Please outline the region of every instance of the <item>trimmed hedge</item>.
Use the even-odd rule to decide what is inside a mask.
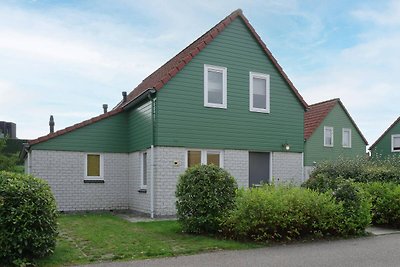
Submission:
[[[259,188],[241,189],[238,194],[235,208],[230,212],[224,226],[224,234],[237,239],[249,239],[258,241],[281,240],[288,240],[310,236],[316,237],[346,235],[363,233],[370,220],[368,202],[360,198],[362,204],[355,209],[352,204],[338,199],[334,194],[342,196],[351,191],[347,188],[341,188],[336,191],[330,191],[322,193],[310,189],[288,186],[276,186],[266,185]],[[350,216],[350,212],[355,210],[358,217],[354,216]],[[354,201],[357,202],[359,199],[357,195]]]
[[[340,177],[344,179],[351,179],[357,182],[392,182],[400,184],[400,157],[396,156],[383,158],[374,158],[372,161],[365,158],[348,159],[340,158],[335,161],[323,162],[317,165],[313,172],[311,174],[310,179],[316,178],[317,176],[322,175],[332,179]]]
[[[389,183],[376,182],[372,183],[360,184],[369,195],[371,199],[372,205],[372,220],[373,224],[378,225],[389,225],[400,229],[400,185]]]
[[[45,256],[51,254],[55,248],[57,233],[57,214],[55,200],[47,183],[42,180],[29,175],[19,174],[1,171],[0,178],[0,263],[7,264],[13,263],[18,265],[24,262],[28,262],[33,259]]]
[[[220,228],[221,223],[225,217],[225,213],[234,206],[235,195],[237,188],[236,180],[226,171],[214,165],[197,165],[187,169],[185,173],[180,176],[177,186],[176,194],[177,200],[176,204],[178,220],[182,227],[183,231],[190,233],[216,233]]]

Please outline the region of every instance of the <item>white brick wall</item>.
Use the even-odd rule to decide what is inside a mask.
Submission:
[[[128,192],[128,154],[118,153],[103,153],[104,165],[104,183],[84,183],[85,167],[85,157],[86,153],[80,152],[33,150],[31,153],[31,174],[44,179],[48,181],[56,198],[58,209],[62,211],[93,210],[127,209],[129,208],[127,196]]]
[[[224,169],[226,169],[232,176],[236,178],[239,187],[248,187],[249,181],[249,155],[248,151],[240,150],[225,150],[224,153]]]
[[[129,156],[129,168],[128,166],[129,172],[129,190],[128,194],[129,204],[129,208],[132,210],[141,212],[149,214],[150,212],[150,189],[151,161],[151,153],[149,148],[147,151],[147,179],[148,183],[147,188],[147,193],[139,192],[141,188],[141,152],[130,153]]]
[[[310,175],[315,168],[315,166],[305,166],[304,169],[304,179],[307,180],[309,179]]]
[[[278,152],[272,152],[272,175],[275,182],[280,183],[293,183],[298,185],[302,183],[303,179],[303,164],[302,153]]]

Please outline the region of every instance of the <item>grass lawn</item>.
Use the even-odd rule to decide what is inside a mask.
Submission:
[[[60,234],[55,251],[53,255],[37,262],[39,266],[55,266],[90,263],[103,261],[126,260],[173,256],[180,255],[191,254],[208,251],[227,249],[245,249],[258,247],[261,246],[254,243],[244,243],[228,240],[222,240],[211,237],[188,235],[181,232],[179,224],[175,221],[166,221],[144,222],[132,223],[111,214],[87,214],[83,215],[62,215],[59,219],[59,228]]]

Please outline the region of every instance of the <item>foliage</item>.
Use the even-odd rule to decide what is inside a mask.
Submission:
[[[0,138],[0,171],[4,170],[5,171],[15,171],[18,160],[19,160],[17,154],[8,154],[4,152],[7,142],[8,139],[6,138]]]
[[[177,201],[176,203],[178,220],[181,224],[184,231],[190,233],[215,233],[220,229],[220,225],[224,218],[226,211],[230,210],[234,205],[237,184],[234,178],[226,171],[214,165],[197,165],[187,169],[185,173],[180,176],[176,192]]]
[[[229,236],[240,239],[250,239],[258,241],[279,240],[290,240],[296,238],[301,238],[309,236],[314,237],[320,237],[334,235],[338,235],[359,234],[359,227],[354,220],[349,219],[345,206],[346,202],[334,199],[332,191],[321,193],[310,189],[288,186],[276,186],[266,185],[259,188],[241,189],[238,194],[235,207],[229,214],[228,218],[225,223],[224,233]],[[345,194],[345,190],[338,190],[338,194]],[[363,224],[364,229],[367,225]]]
[[[0,171],[0,263],[9,263],[20,264],[35,258],[46,256],[53,252],[55,245],[57,233],[57,214],[55,200],[47,183],[40,179],[27,175]]]
[[[382,158],[376,157],[370,160],[363,158],[350,159],[340,158],[335,161],[329,161],[318,164],[312,173],[310,179],[318,178],[322,174],[325,178],[334,179],[341,177],[344,179],[351,179],[357,182],[373,182],[377,181],[386,182],[392,182],[400,184],[400,161],[399,157],[395,156],[391,157]]]
[[[380,225],[390,225],[395,227],[400,228],[400,185],[392,183],[373,182],[373,183],[360,184],[369,195],[371,199],[372,205],[372,220],[373,224]]]

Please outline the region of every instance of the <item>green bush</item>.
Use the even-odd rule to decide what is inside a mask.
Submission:
[[[180,176],[176,192],[177,201],[176,203],[178,219],[184,231],[191,233],[215,233],[220,229],[220,225],[224,218],[226,211],[233,207],[235,199],[235,193],[237,189],[237,184],[234,178],[226,171],[214,165],[198,165],[187,169],[185,173]]]
[[[333,179],[340,177],[344,179],[350,179],[359,182],[373,182],[377,181],[384,182],[392,182],[400,184],[400,158],[395,156],[391,157],[381,158],[376,157],[371,160],[364,158],[348,159],[340,158],[335,161],[323,162],[317,165],[313,172],[311,174],[310,179],[316,178],[322,175],[326,178]]]
[[[362,184],[362,186],[371,198],[372,206],[372,220],[373,224],[378,225],[390,225],[395,227],[400,228],[400,185],[392,183],[373,182],[375,183]]]
[[[342,202],[337,202],[333,197],[332,192],[320,193],[313,190],[296,187],[286,186],[276,186],[267,185],[257,188],[243,189],[239,190],[235,207],[229,214],[224,226],[224,233],[229,236],[238,239],[249,239],[258,241],[279,240],[289,240],[302,237],[313,236],[319,237],[333,235],[340,235],[345,234],[343,218],[344,210]]]
[[[15,264],[28,261],[51,254],[54,250],[57,233],[57,214],[55,200],[47,183],[40,179],[28,175],[12,173],[0,171],[0,265],[13,263]]]

